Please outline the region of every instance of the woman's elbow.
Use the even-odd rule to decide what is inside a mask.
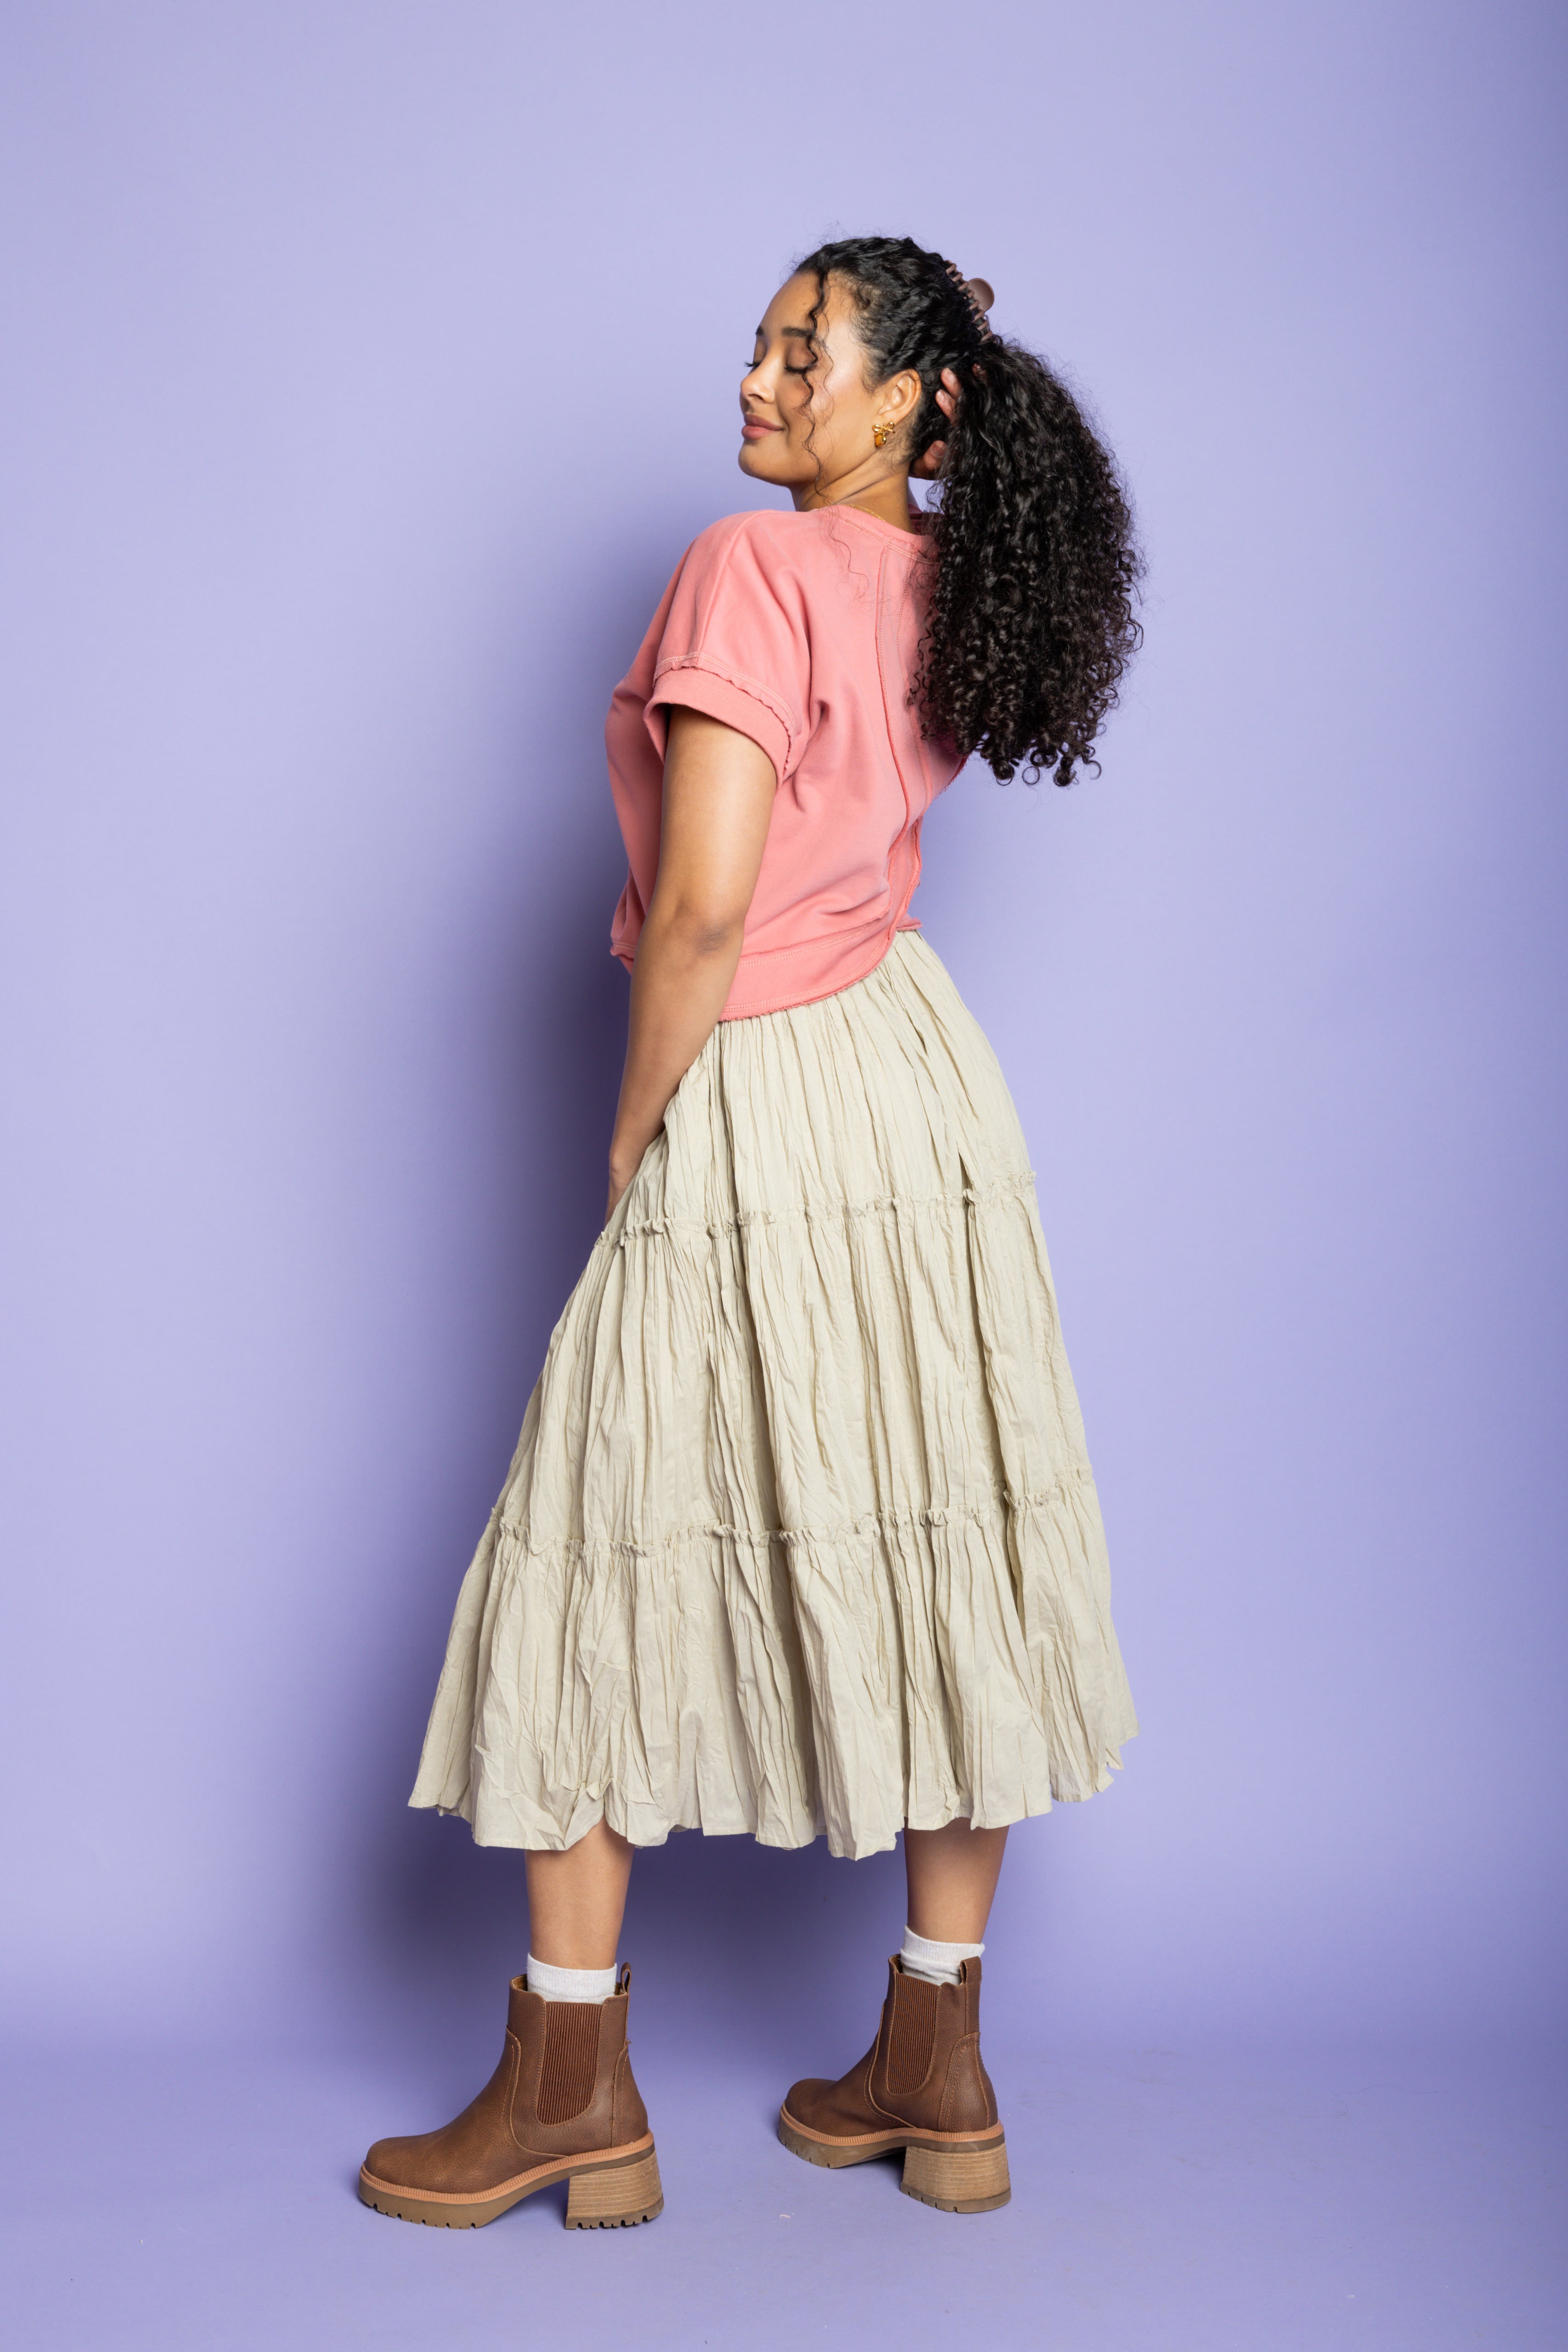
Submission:
[[[743,938],[745,911],[719,900],[682,898],[664,911],[661,926],[673,945],[688,955],[701,960],[718,959],[737,952]]]

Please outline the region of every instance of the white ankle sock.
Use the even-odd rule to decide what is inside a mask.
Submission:
[[[905,1973],[934,1982],[959,1983],[959,1964],[968,1958],[983,1956],[984,1944],[948,1943],[921,1937],[907,1926],[900,1958]]]
[[[530,1952],[525,1968],[528,1989],[550,2000],[599,2003],[615,1993],[617,1970],[616,1966],[601,1969],[571,1969],[542,1963]]]

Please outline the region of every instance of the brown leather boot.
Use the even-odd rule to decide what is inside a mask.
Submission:
[[[876,2042],[865,2058],[837,2083],[808,2079],[793,2085],[780,2112],[779,2135],[786,2147],[812,2163],[837,2168],[904,2149],[902,2191],[946,2211],[976,2212],[1004,2206],[1011,2198],[1007,2159],[994,2090],[980,2057],[978,2018],[981,1965],[974,1958],[962,1962],[958,1985],[938,1984],[906,1973],[897,1956],[889,1961],[889,1986]]]
[[[630,1969],[623,1967],[615,1995],[597,2004],[547,2000],[519,1978],[511,1981],[508,2031],[500,2064],[485,2089],[454,2121],[434,2132],[375,2142],[361,2168],[359,2195],[376,2210],[409,2221],[456,2228],[481,2226],[541,2188],[568,2179],[567,2228],[623,2226],[654,2219],[664,2207],[658,2162],[645,2107],[632,2074],[626,2034]]]

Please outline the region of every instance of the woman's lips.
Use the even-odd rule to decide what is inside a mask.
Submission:
[[[742,439],[759,439],[765,435],[784,430],[781,425],[773,425],[752,417],[744,417],[742,424]]]

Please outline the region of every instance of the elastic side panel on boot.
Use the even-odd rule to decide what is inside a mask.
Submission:
[[[902,1974],[899,1978],[889,2041],[888,2063],[888,2087],[894,2094],[911,2092],[924,2082],[930,2069],[935,2036],[939,1987],[928,1980]]]
[[[582,2113],[593,2097],[596,2077],[601,2008],[596,2002],[549,2001],[546,2006],[545,2036],[536,2111],[541,2124],[563,2124]]]

